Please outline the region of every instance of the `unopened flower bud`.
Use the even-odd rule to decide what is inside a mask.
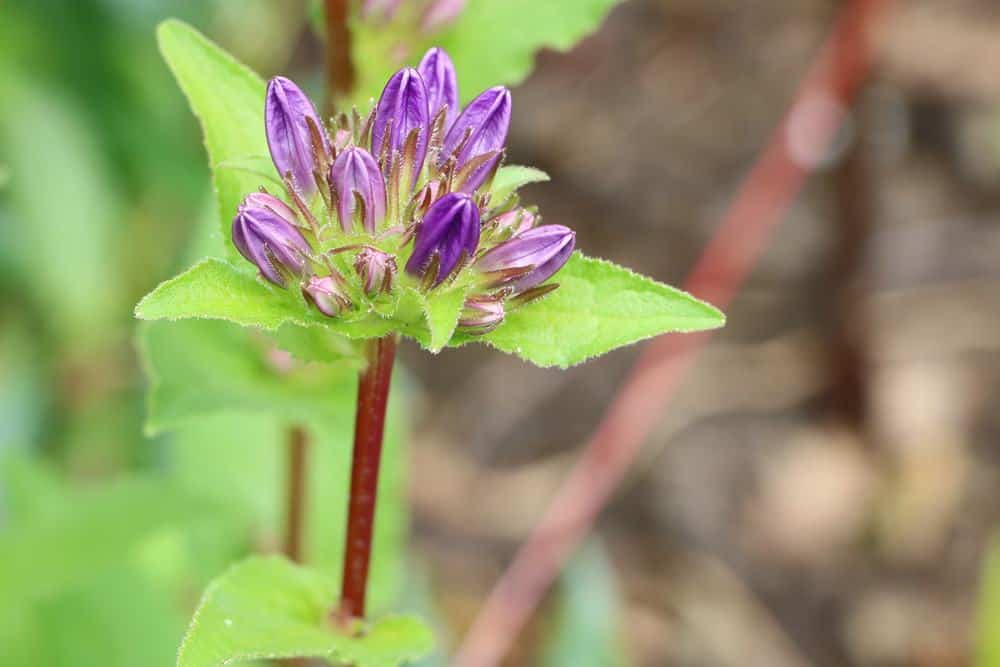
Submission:
[[[449,193],[440,198],[430,206],[417,231],[412,255],[406,265],[406,271],[412,275],[426,278],[435,287],[445,280],[465,258],[471,258],[477,250],[480,233],[480,216],[478,208],[470,196],[462,193]]]
[[[253,193],[246,198],[240,206],[232,227],[232,240],[241,255],[258,267],[262,276],[274,284],[285,287],[287,275],[297,276],[302,274],[305,264],[305,258],[311,251],[310,246],[295,225],[296,218],[290,208],[280,200],[265,193]]]
[[[454,154],[459,168],[474,157],[503,149],[509,128],[511,113],[511,93],[506,87],[498,86],[484,91],[468,105],[452,126],[445,138],[439,160],[443,163]]]
[[[503,322],[505,315],[504,305],[501,297],[486,295],[477,295],[466,299],[457,325],[465,332],[476,336],[490,332]]]
[[[378,102],[372,127],[372,153],[381,159],[384,154],[383,172],[388,175],[391,164],[397,154],[401,154],[411,133],[417,132],[413,163],[409,168],[414,180],[418,177],[426,156],[430,131],[427,88],[421,76],[416,69],[406,68],[393,75],[386,85]]]
[[[447,132],[460,111],[457,77],[452,61],[446,52],[440,48],[431,48],[424,56],[419,65],[418,70],[423,79],[427,89],[429,113],[432,121],[442,109],[446,109],[444,131]]]
[[[352,231],[354,216],[359,214],[364,229],[373,234],[386,213],[386,197],[385,182],[376,162],[370,153],[361,148],[352,146],[341,151],[330,170],[330,185],[337,199],[337,210],[341,228],[345,231]]]
[[[289,78],[275,77],[269,82],[265,103],[265,123],[267,140],[274,165],[282,177],[290,172],[294,185],[305,195],[310,197],[316,190],[314,173],[319,166],[316,157],[317,149],[328,155],[330,151],[329,142],[314,106],[305,94]],[[314,145],[314,137],[318,137],[322,145],[318,147]]]
[[[374,248],[365,246],[357,255],[354,262],[354,267],[362,281],[363,288],[366,294],[371,295],[379,293],[388,293],[391,289],[397,270],[396,262],[393,256]]]
[[[352,305],[350,299],[345,293],[340,284],[332,276],[311,276],[302,287],[303,297],[323,314],[329,317],[335,317]]]
[[[518,235],[535,227],[537,220],[537,215],[528,209],[518,208],[502,214],[494,218],[489,224],[500,235],[509,237]]]
[[[479,258],[474,266],[489,278],[491,287],[508,286],[517,294],[540,284],[557,272],[568,261],[575,245],[575,232],[561,225],[545,225],[527,231],[494,247]]]

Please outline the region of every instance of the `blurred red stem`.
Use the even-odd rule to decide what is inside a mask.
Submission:
[[[333,113],[339,103],[352,93],[355,82],[355,72],[351,57],[351,35],[348,23],[349,7],[349,0],[325,0],[325,15],[327,46],[326,53],[327,93],[327,113]]]
[[[571,553],[590,530],[598,514],[622,480],[661,415],[666,402],[711,336],[709,332],[685,336],[667,335],[654,340],[646,348],[546,511],[487,599],[457,653],[453,665],[461,667],[492,667],[499,664]],[[811,167],[793,159],[788,142],[788,120],[808,106],[802,103],[831,98],[848,109],[871,67],[866,33],[879,13],[887,9],[892,0],[850,0],[841,12],[827,44],[798,91],[795,103],[750,172],[720,226],[685,282],[684,288],[724,309],[731,303],[763,251],[769,235],[804,184]],[[811,139],[820,147],[828,146],[838,128],[838,123],[826,122]]]
[[[388,398],[396,346],[395,336],[388,336],[367,342],[368,363],[359,378],[355,433],[342,584],[341,602],[336,614],[340,621],[364,617],[366,595],[376,504],[379,468]]]

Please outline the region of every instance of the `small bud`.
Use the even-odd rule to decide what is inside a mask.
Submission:
[[[330,276],[311,276],[302,287],[302,293],[304,298],[323,314],[329,317],[335,317],[352,305],[350,300],[336,280]]]
[[[363,227],[370,233],[374,233],[386,212],[386,195],[385,182],[376,162],[370,153],[361,148],[352,146],[341,151],[330,170],[330,185],[336,197],[338,215],[342,229],[348,232],[352,230],[355,213],[361,214]]]
[[[426,33],[438,30],[455,20],[463,10],[467,0],[435,0],[426,10],[421,22],[421,29]]]
[[[246,198],[240,206],[232,227],[232,240],[240,254],[258,267],[262,276],[274,284],[284,287],[288,276],[300,276],[304,270],[306,257],[311,252],[311,248],[296,226],[296,219],[290,208],[280,200],[265,193],[253,193]]]
[[[480,233],[480,216],[478,208],[470,196],[459,193],[448,193],[431,205],[417,230],[413,252],[406,266],[406,271],[412,275],[425,278],[431,285],[436,286],[443,282],[465,258],[471,258],[477,250]]]
[[[442,108],[446,109],[444,132],[450,128],[460,110],[457,77],[452,61],[446,52],[440,48],[431,48],[424,56],[419,65],[418,70],[426,85],[428,96],[428,105],[430,117],[435,118]]]
[[[384,161],[382,165],[384,174],[388,175],[396,155],[403,152],[406,141],[414,130],[418,132],[412,158],[412,179],[417,179],[427,153],[430,130],[427,87],[416,69],[408,68],[399,71],[391,77],[384,89],[377,105],[372,130],[372,151],[375,156]]]
[[[481,335],[492,331],[503,322],[505,315],[503,299],[497,296],[478,295],[469,298],[465,301],[458,325],[464,332],[474,335]]]
[[[496,217],[488,223],[496,233],[504,237],[510,237],[519,235],[535,227],[537,220],[537,215],[528,209],[518,208],[502,214]]]
[[[452,126],[445,138],[439,158],[440,165],[454,155],[460,168],[473,157],[503,149],[509,128],[511,113],[511,94],[507,88],[500,86],[484,91],[468,105]]]
[[[357,255],[354,262],[354,267],[362,281],[363,287],[366,294],[371,295],[390,292],[397,270],[395,259],[393,256],[374,248],[366,246]]]
[[[557,272],[568,261],[575,245],[575,232],[561,225],[545,225],[527,231],[496,246],[481,256],[474,266],[493,280],[489,283],[491,287],[508,286],[516,293],[523,292],[540,284]],[[528,271],[519,274],[520,269]]]
[[[309,98],[289,78],[275,77],[269,82],[265,103],[265,121],[266,135],[272,159],[280,175],[291,173],[294,184],[305,196],[311,196],[316,190],[314,171],[318,168],[313,138],[310,128],[310,119],[316,128],[323,128],[317,113]],[[328,156],[330,149],[326,133],[321,130],[319,134],[322,145],[320,149]]]

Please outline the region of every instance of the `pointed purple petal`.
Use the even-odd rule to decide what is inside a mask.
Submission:
[[[432,121],[443,106],[447,109],[444,131],[448,131],[458,114],[460,107],[456,72],[452,61],[448,55],[443,49],[434,47],[427,51],[420,63],[418,69],[427,87],[429,114]]]
[[[269,82],[265,103],[265,131],[272,159],[280,175],[291,173],[295,184],[307,197],[316,191],[313,175],[315,159],[307,118],[311,118],[319,128],[323,127],[313,104],[294,82],[284,77],[275,77]],[[324,132],[320,132],[325,149],[329,153],[329,144]]]
[[[509,90],[502,86],[489,89],[481,94],[470,103],[455,122],[445,138],[441,155],[441,163],[457,151],[457,158],[459,167],[473,157],[503,148],[507,137],[511,115],[511,95]]]

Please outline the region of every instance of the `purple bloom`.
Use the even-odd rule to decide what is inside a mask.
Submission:
[[[575,233],[569,228],[559,225],[545,225],[527,231],[494,247],[479,258],[475,265],[478,270],[497,279],[490,284],[495,287],[510,286],[516,292],[522,292],[540,284],[557,272],[568,261],[575,245]]]
[[[461,262],[463,257],[472,257],[477,249],[480,233],[480,216],[477,206],[469,195],[458,193],[448,193],[430,206],[417,232],[413,252],[406,266],[406,271],[412,275],[427,277],[435,287],[445,280]],[[436,275],[425,276],[433,267],[437,268]]]
[[[386,85],[378,102],[372,127],[372,152],[380,159],[386,154],[383,171],[388,174],[395,155],[402,152],[411,132],[417,131],[416,146],[413,158],[412,177],[415,182],[423,165],[428,148],[430,128],[427,87],[416,69],[406,68],[393,75]]]
[[[331,276],[311,276],[307,282],[302,286],[302,296],[323,314],[329,317],[335,317],[352,305],[350,299],[344,292],[340,284]]]
[[[365,293],[369,295],[375,294],[380,292],[387,293],[392,289],[393,280],[397,271],[397,267],[393,256],[375,248],[366,246],[357,255],[354,262],[354,267],[362,281]]]
[[[441,164],[454,154],[457,158],[458,166],[462,166],[472,158],[487,153],[503,149],[509,128],[511,113],[511,94],[507,88],[500,86],[484,91],[468,105],[452,126],[445,138],[440,157]]]
[[[502,297],[486,295],[479,295],[468,298],[465,302],[457,325],[469,334],[480,335],[493,330],[503,322],[505,315],[505,311]]]
[[[460,110],[457,77],[454,66],[449,56],[442,48],[431,48],[424,56],[419,65],[418,70],[425,83],[427,89],[430,118],[434,119],[443,107],[447,110],[445,119],[444,132],[448,131]]]
[[[284,287],[288,275],[299,276],[304,272],[305,258],[312,250],[295,225],[295,217],[290,208],[278,199],[264,193],[255,193],[248,196],[241,205],[233,222],[232,239],[240,254],[258,267],[262,276],[274,284]]]
[[[275,77],[269,82],[265,103],[265,124],[267,141],[274,164],[281,176],[291,173],[295,186],[307,197],[316,191],[314,172],[317,167],[312,135],[309,125],[310,118],[319,131],[323,151],[329,154],[330,149],[327,137],[315,108],[306,95],[289,78]]]
[[[384,218],[386,211],[386,192],[384,179],[373,156],[362,148],[352,146],[342,151],[337,157],[330,171],[330,185],[337,198],[337,210],[341,227],[345,231],[352,231],[353,220],[360,201],[363,227],[370,233],[374,233],[378,224]]]

